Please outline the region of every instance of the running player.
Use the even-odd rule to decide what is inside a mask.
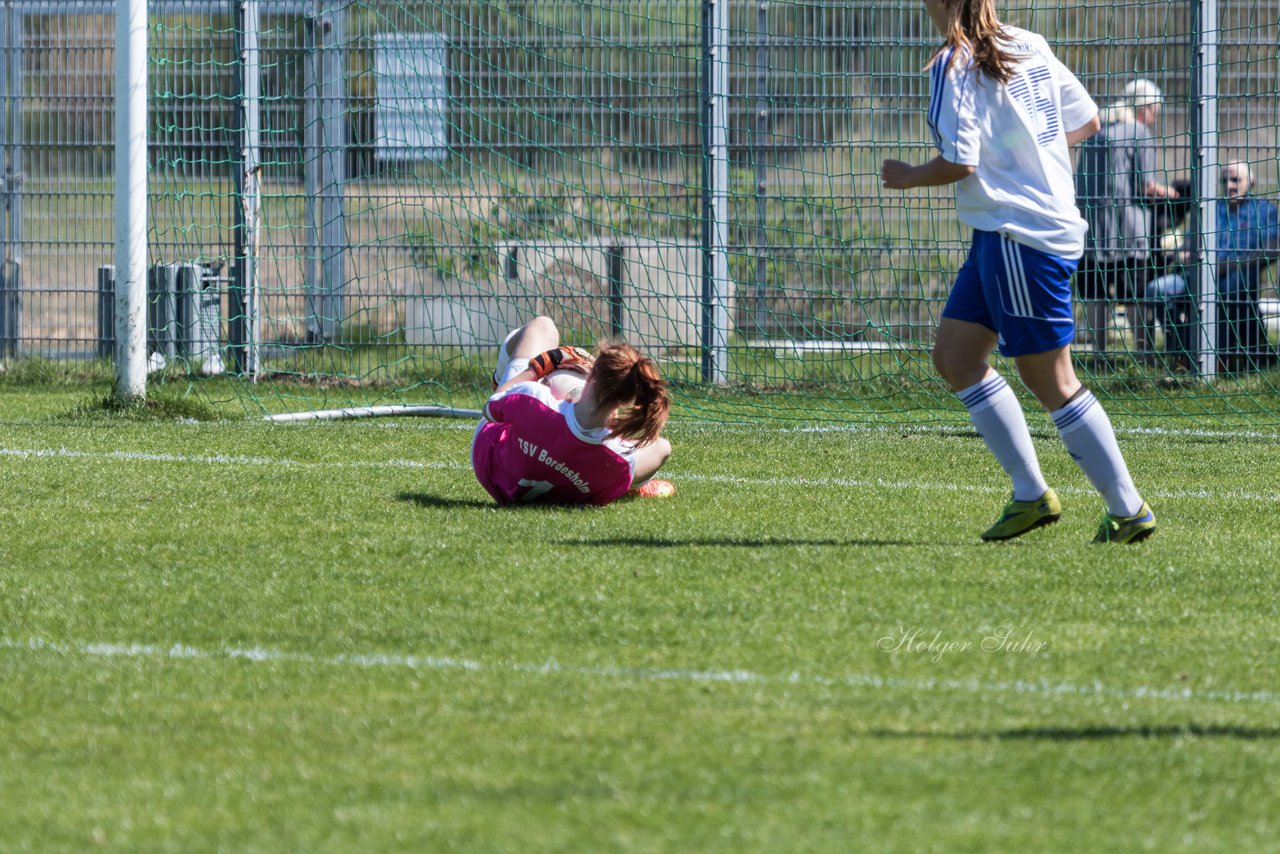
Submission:
[[[1060,518],[1061,502],[1044,480],[1020,403],[1006,381],[988,362],[995,348],[1014,361],[1022,381],[1050,414],[1069,453],[1105,499],[1107,509],[1094,542],[1131,543],[1154,533],[1155,517],[1133,484],[1106,412],[1076,376],[1068,349],[1074,335],[1070,280],[1082,254],[1087,227],[1076,206],[1069,147],[1093,135],[1100,127],[1097,107],[1076,77],[1056,58],[1043,36],[999,22],[993,0],[925,0],[925,9],[945,41],[928,65],[933,89],[927,121],[940,155],[920,166],[885,159],[880,176],[886,189],[954,185],[958,218],[974,230],[971,250],[955,281],[938,329],[932,357],[937,370],[965,405],[976,429],[1013,482],[1013,496],[998,520],[981,536],[989,541],[1011,539]]]

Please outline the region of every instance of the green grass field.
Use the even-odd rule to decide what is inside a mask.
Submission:
[[[105,385],[0,386],[0,849],[7,851],[432,851],[436,850],[1259,851],[1280,847],[1280,607],[1278,603],[1280,441],[1274,433],[1168,420],[1169,433],[1120,432],[1131,468],[1162,523],[1152,540],[1131,548],[1088,545],[1103,507],[1041,419],[1033,419],[1041,461],[1067,507],[1062,523],[1003,546],[977,540],[1005,500],[1006,481],[973,433],[931,426],[824,430],[708,426],[674,418],[673,500],[621,502],[603,509],[494,509],[468,469],[469,423],[420,419],[296,425],[183,419],[175,406],[150,419],[95,411]]]

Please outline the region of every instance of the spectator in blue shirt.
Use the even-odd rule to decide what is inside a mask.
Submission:
[[[1218,205],[1216,227],[1217,259],[1216,280],[1218,295],[1218,348],[1228,370],[1240,369],[1250,358],[1259,359],[1258,348],[1268,349],[1257,306],[1262,276],[1267,267],[1280,256],[1280,219],[1275,202],[1250,196],[1253,178],[1246,162],[1232,162],[1220,167],[1224,203]],[[1147,290],[1148,299],[1163,301],[1165,318],[1172,318],[1182,306],[1194,301],[1185,271],[1167,274],[1150,283]],[[1190,260],[1184,250],[1179,257],[1185,263]],[[1186,348],[1192,342],[1179,342]],[[1268,353],[1262,360],[1272,361]]]

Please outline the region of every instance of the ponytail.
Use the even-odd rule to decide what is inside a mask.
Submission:
[[[660,377],[656,364],[633,347],[626,344],[612,344],[601,347],[590,376],[595,386],[595,397],[598,404],[605,409],[621,408],[610,423],[611,435],[631,439],[642,445],[657,439],[669,416],[670,402],[666,382]]]
[[[977,69],[999,83],[1007,83],[1012,77],[1016,58],[1001,45],[1012,40],[1004,31],[995,11],[994,0],[952,0],[948,10],[950,23],[944,46],[932,57],[926,67],[930,68],[947,54],[948,68],[960,53],[968,53]]]

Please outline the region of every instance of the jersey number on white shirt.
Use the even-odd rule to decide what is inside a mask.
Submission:
[[[1051,70],[1045,65],[1039,65],[1018,73],[1008,85],[1008,92],[1024,109],[1033,122],[1037,142],[1040,147],[1046,147],[1055,140],[1061,129],[1061,121],[1057,106],[1047,94],[1051,90],[1049,84],[1052,78]]]

